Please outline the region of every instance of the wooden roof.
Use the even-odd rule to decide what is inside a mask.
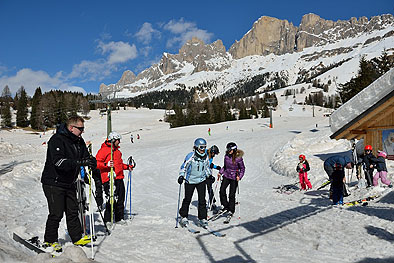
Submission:
[[[385,129],[394,129],[394,89],[379,101],[338,130],[329,137],[332,139],[359,139],[363,138],[366,133],[370,130]]]

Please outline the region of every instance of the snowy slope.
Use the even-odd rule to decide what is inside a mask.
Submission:
[[[258,119],[169,129],[168,124],[158,121],[165,113],[161,110],[131,109],[114,112],[112,116],[114,130],[124,135],[120,145],[124,160],[132,154],[138,164],[133,174],[132,205],[133,218],[125,226],[117,225],[112,235],[104,237],[102,223],[97,222],[100,245],[95,251],[95,262],[301,262],[393,262],[394,249],[392,243],[394,233],[393,218],[393,192],[378,202],[372,202],[366,207],[341,208],[331,206],[327,196],[327,189],[304,192],[296,192],[290,195],[276,193],[273,187],[297,181],[296,165],[299,153],[305,154],[311,165],[310,177],[314,190],[326,178],[322,165],[324,159],[335,153],[348,153],[350,146],[346,141],[334,141],[329,139],[328,119],[318,115],[313,119],[310,109],[289,111],[279,108],[274,114],[274,129],[268,128],[269,119]],[[6,131],[0,130],[0,198],[1,202],[0,255],[1,262],[84,262],[90,255],[90,248],[79,249],[66,242],[66,251],[61,257],[53,259],[35,255],[12,240],[12,232],[16,231],[22,235],[39,235],[42,239],[47,215],[47,204],[39,181],[45,158],[46,146],[42,144],[50,138],[51,133],[41,136],[19,130]],[[229,225],[224,225],[221,220],[210,223],[211,227],[228,235],[223,238],[218,238],[203,231],[195,236],[183,229],[174,229],[178,195],[178,170],[186,154],[192,150],[192,142],[197,137],[205,137],[210,145],[216,144],[222,153],[213,162],[222,165],[226,142],[233,141],[245,152],[246,175],[240,184],[238,199],[240,204],[236,209],[236,216]],[[86,124],[85,140],[92,140],[95,154],[105,137],[105,118],[101,119],[97,111],[91,111],[91,119]],[[384,187],[357,190],[352,187],[352,195],[345,200],[351,200],[383,191]],[[189,219],[195,222],[197,214],[196,194],[191,205]],[[61,244],[68,240],[62,222],[59,232]],[[394,162],[388,162],[390,178],[393,179]],[[130,132],[134,135],[134,145],[129,140]],[[351,181],[355,183],[355,176],[348,175]],[[206,135],[209,127],[212,132],[211,136]],[[142,139],[136,139],[137,132]]]

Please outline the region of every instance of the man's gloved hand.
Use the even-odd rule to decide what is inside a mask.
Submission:
[[[114,167],[114,163],[113,160],[112,160],[108,161],[109,162],[105,165],[108,167]]]
[[[210,165],[211,170],[214,166],[214,164],[212,162]]]
[[[179,176],[178,180],[178,184],[182,184],[184,180],[183,176]]]
[[[219,172],[221,170],[221,166],[216,166],[216,168]]]
[[[91,156],[91,157],[84,158],[80,160],[77,160],[76,162],[78,166],[87,166],[92,169],[95,169],[97,166],[97,162],[95,157]]]

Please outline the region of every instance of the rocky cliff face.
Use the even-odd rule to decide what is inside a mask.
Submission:
[[[235,43],[230,47],[229,52],[234,58],[242,58],[251,55],[267,55],[272,53],[277,55],[286,53],[293,52],[295,44],[295,38],[297,31],[297,27],[294,26],[286,20],[281,20],[280,19],[264,16],[255,22],[251,30],[245,34],[243,38]]]
[[[326,20],[314,14],[305,14],[299,27],[294,26],[286,20],[281,20],[274,18],[264,16],[254,23],[252,28],[243,38],[232,45],[229,51],[234,58],[241,58],[251,55],[261,55],[274,54],[279,55],[296,51],[301,51],[305,48],[318,45],[324,45],[329,43],[333,43],[339,40],[357,36],[362,33],[369,32],[373,30],[379,30],[394,23],[393,15],[389,14],[380,16],[372,17],[369,21],[367,17],[353,18],[344,21],[340,20],[336,21]]]

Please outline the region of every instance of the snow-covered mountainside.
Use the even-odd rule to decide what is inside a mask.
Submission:
[[[328,85],[328,94],[334,94],[338,85],[348,81],[357,74],[360,59],[363,55],[368,60],[380,56],[384,50],[390,55],[394,53],[394,17],[390,14],[373,17],[369,20],[365,17],[357,19],[353,18],[347,21],[335,21],[325,20],[314,14],[307,14],[303,18],[299,27],[294,26],[286,20],[280,20],[275,18],[261,17],[245,35],[240,41],[236,41],[227,52],[221,40],[208,44],[196,38],[189,40],[180,50],[178,54],[164,53],[159,63],[153,65],[136,76],[130,71],[126,71],[118,83],[100,86],[100,94],[108,95],[116,91],[116,97],[132,97],[152,91],[190,88],[207,81],[212,84],[203,91],[211,98],[232,89],[256,76],[264,76],[264,84],[257,91],[262,92],[277,84],[278,79],[282,80],[280,87],[301,84],[309,85],[312,81],[318,81],[322,85]]]

